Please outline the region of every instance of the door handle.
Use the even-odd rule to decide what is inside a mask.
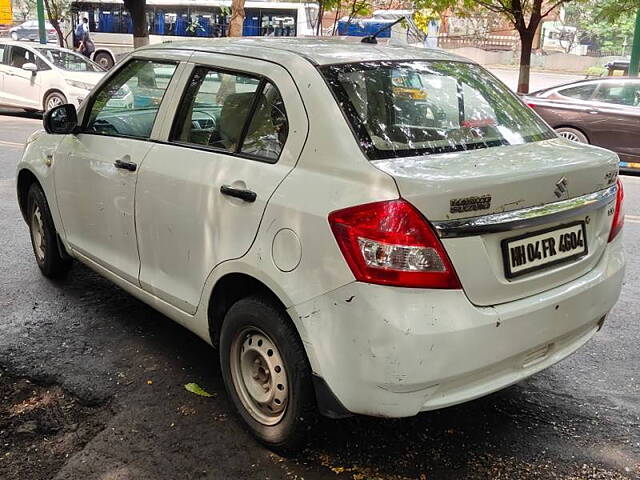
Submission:
[[[601,113],[597,110],[589,110],[588,113],[594,115]]]
[[[137,168],[137,164],[133,162],[121,159],[119,159],[114,162],[114,166],[117,168],[127,170],[133,172],[135,172]]]
[[[233,197],[238,198],[249,203],[254,203],[257,197],[257,194],[251,190],[234,188],[228,185],[222,185],[220,188],[220,192],[224,195]]]

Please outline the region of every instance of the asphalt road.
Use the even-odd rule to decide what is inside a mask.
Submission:
[[[567,360],[515,386],[473,402],[399,421],[360,417],[339,421],[321,420],[308,448],[297,457],[284,459],[262,448],[238,425],[225,395],[215,353],[202,341],[78,263],[66,279],[54,283],[42,277],[33,258],[26,225],[21,218],[15,198],[14,171],[25,138],[41,124],[29,115],[0,115],[0,475],[1,479],[129,480],[308,478],[312,479],[477,479],[604,478],[635,479],[640,478],[640,261],[636,253],[640,235],[640,177],[625,177],[627,222],[623,236],[629,264],[622,296],[601,332],[588,345]],[[199,397],[183,389],[188,382],[196,382],[214,397]]]

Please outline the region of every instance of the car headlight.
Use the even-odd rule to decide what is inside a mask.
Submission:
[[[90,90],[93,88],[93,84],[91,84],[75,80],[69,79],[65,79],[66,82],[70,85],[74,87],[86,90]]]

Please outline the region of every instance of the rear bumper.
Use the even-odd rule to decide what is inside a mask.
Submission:
[[[354,282],[308,302],[291,308],[289,312],[301,335],[314,373],[323,378],[337,400],[351,413],[390,417],[412,416],[421,411],[441,408],[474,399],[513,384],[567,357],[590,339],[598,329],[601,321],[614,305],[620,293],[625,268],[620,236],[607,247],[597,267],[577,280],[534,296],[491,307],[477,307],[471,304],[462,291],[428,290],[385,287]]]

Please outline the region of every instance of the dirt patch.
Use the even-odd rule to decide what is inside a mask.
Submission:
[[[22,479],[39,480],[48,480],[54,477],[56,472],[64,465],[69,457],[79,450],[104,427],[102,419],[106,411],[106,407],[90,407],[82,405],[80,401],[64,392],[60,387],[37,385],[26,379],[13,377],[0,368],[0,477],[4,480]]]

